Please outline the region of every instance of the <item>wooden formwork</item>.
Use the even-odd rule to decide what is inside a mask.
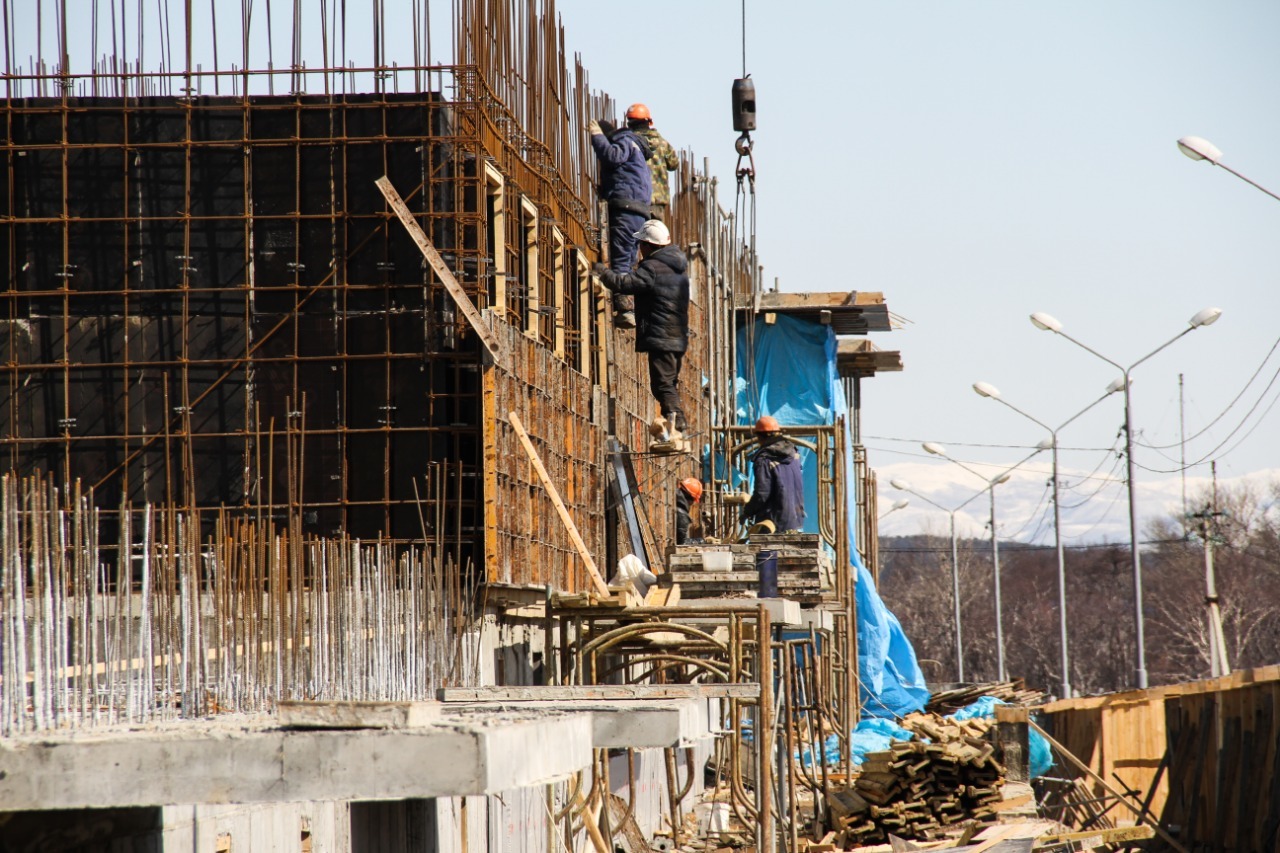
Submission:
[[[1045,728],[1104,780],[1122,780],[1177,839],[1190,850],[1275,850],[1280,830],[1280,760],[1280,665],[1236,672],[1220,678],[1097,697],[1060,701],[1044,706]]]

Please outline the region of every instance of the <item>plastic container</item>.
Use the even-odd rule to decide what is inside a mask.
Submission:
[[[733,555],[731,551],[706,551],[704,550],[701,555],[702,559],[702,566],[704,571],[713,572],[728,572],[733,570]]]
[[[777,552],[773,550],[762,550],[756,553],[756,566],[759,577],[758,598],[778,598],[777,569]]]

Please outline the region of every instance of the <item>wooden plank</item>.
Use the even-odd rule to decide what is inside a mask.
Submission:
[[[646,595],[645,606],[660,607],[666,607],[673,606],[679,602],[681,597],[681,585],[676,583],[667,588],[657,583],[651,586]]]
[[[541,459],[533,445],[518,415],[514,411],[509,413],[508,417],[538,476],[548,493],[557,512],[568,531],[571,540],[578,552],[594,584],[601,595],[608,597],[611,593],[567,508],[564,504]]]
[[[426,260],[441,281],[489,352],[495,364],[505,366],[505,359],[500,343],[476,307],[421,228],[386,175],[374,181],[375,183],[420,250]]]
[[[471,688],[442,688],[437,691],[437,698],[442,702],[524,701],[596,701],[724,698],[739,699],[758,699],[762,687],[757,683],[732,683],[696,685],[679,684],[536,686],[481,687]]]
[[[1105,844],[1114,844],[1148,839],[1155,836],[1154,829],[1148,825],[1131,827],[1101,828],[1090,830],[1043,835],[1038,838],[1034,849],[1061,845],[1071,842],[1077,842],[1083,850]]]

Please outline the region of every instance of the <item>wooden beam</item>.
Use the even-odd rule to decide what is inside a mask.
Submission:
[[[495,364],[504,366],[504,358],[500,342],[490,329],[485,320],[430,241],[387,177],[383,175],[375,183],[420,250],[426,260],[441,281],[489,352]]]
[[[611,593],[567,508],[564,504],[541,459],[533,445],[518,415],[514,411],[509,413],[509,420],[515,430],[522,445],[568,532],[571,540],[583,561],[592,580],[601,595],[608,597]]]

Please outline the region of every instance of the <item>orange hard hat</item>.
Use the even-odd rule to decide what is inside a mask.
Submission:
[[[652,122],[652,117],[649,109],[644,103],[635,103],[630,106],[625,115],[626,120],[631,121],[640,120]]]
[[[759,418],[756,422],[754,430],[758,433],[767,433],[780,432],[780,427],[777,420],[771,416],[766,415]]]
[[[703,493],[703,488],[702,483],[696,478],[690,476],[679,481],[679,486],[695,501],[699,501]]]

